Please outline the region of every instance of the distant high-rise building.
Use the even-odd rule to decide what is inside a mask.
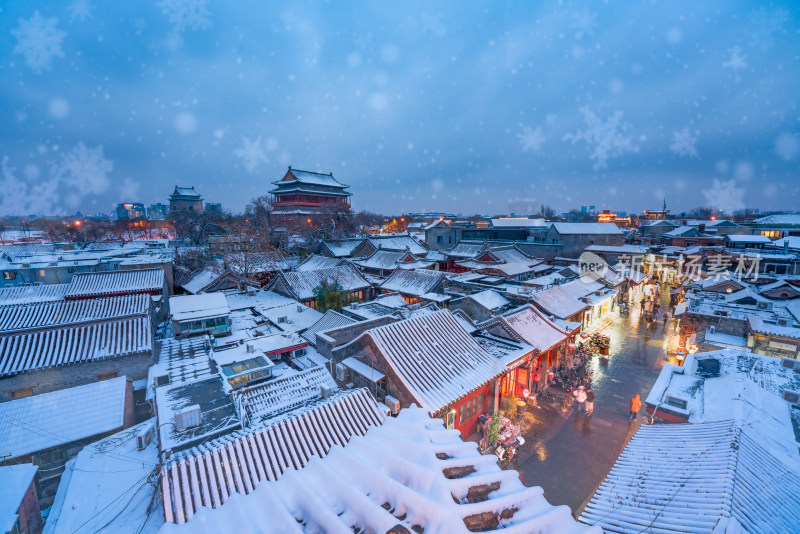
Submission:
[[[144,204],[140,203],[121,203],[116,207],[117,220],[134,220],[146,218],[146,212]]]
[[[221,203],[207,203],[206,202],[205,207],[206,212],[215,213],[221,213],[222,211],[222,207]]]
[[[169,206],[165,204],[161,203],[150,204],[150,206],[148,209],[148,218],[151,220],[161,220],[165,219],[167,214],[169,211]]]
[[[582,214],[583,213],[588,213],[588,206],[582,205],[580,210]]]
[[[169,196],[170,206],[169,213],[192,212],[197,212],[199,213],[203,211],[203,197],[195,191],[194,186],[190,187],[180,187],[176,185],[173,194]]]

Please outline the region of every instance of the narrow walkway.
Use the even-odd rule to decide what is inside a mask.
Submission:
[[[596,396],[593,416],[577,415],[574,409],[568,414],[563,414],[560,407],[547,406],[529,409],[526,437],[528,442],[514,461],[526,484],[542,486],[551,503],[566,504],[577,514],[605,477],[628,441],[645,417],[640,415],[635,423],[628,422],[629,400],[637,392],[643,398],[647,395],[665,362],[673,360],[664,352],[674,332],[669,323],[665,330],[663,322],[645,323],[637,308],[627,318],[619,317],[602,331],[610,337],[610,356],[606,358],[595,357],[590,364],[595,371],[593,385]],[[661,294],[662,307],[668,300],[668,291]]]

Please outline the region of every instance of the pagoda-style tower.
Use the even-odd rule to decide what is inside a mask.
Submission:
[[[288,215],[316,215],[332,209],[350,209],[350,197],[352,193],[345,191],[350,186],[338,182],[331,173],[325,174],[294,169],[290,165],[282,180],[271,182],[277,187],[269,192],[272,196],[272,203],[276,213]]]

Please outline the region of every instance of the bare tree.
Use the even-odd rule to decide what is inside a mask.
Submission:
[[[537,215],[537,216],[542,218],[549,219],[555,218],[556,214],[554,209],[548,205],[542,204]]]
[[[711,217],[719,214],[719,211],[711,206],[700,206],[690,210],[689,215],[695,219],[706,220],[710,219]]]

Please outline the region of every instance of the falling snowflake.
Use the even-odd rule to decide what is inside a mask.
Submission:
[[[564,136],[563,140],[574,144],[580,141],[585,141],[590,151],[590,159],[594,161],[593,170],[607,169],[607,160],[626,154],[638,152],[639,148],[633,144],[631,137],[623,134],[630,129],[630,124],[622,122],[623,113],[618,110],[604,122],[600,119],[587,107],[583,107],[578,110],[583,114],[587,128]]]
[[[523,128],[523,132],[517,135],[520,141],[520,143],[524,152],[532,151],[537,153],[546,139],[542,133],[541,128],[531,129],[532,128],[527,126]]]
[[[162,0],[156,3],[157,7],[161,8],[162,12],[173,26],[176,31],[181,32],[188,30],[198,30],[207,29],[211,27],[210,13],[206,7],[208,0]]]
[[[749,46],[766,51],[773,46],[775,40],[773,36],[777,33],[785,33],[784,27],[790,19],[788,12],[782,9],[777,9],[773,11],[768,10],[763,7],[749,15],[750,22],[747,34]]]
[[[52,18],[44,19],[37,10],[31,19],[19,19],[19,26],[15,29],[11,30],[11,34],[16,38],[17,43],[12,52],[24,56],[27,64],[35,74],[39,74],[46,70],[50,70],[53,58],[64,56],[61,46],[66,33],[57,29],[58,18]]]
[[[585,9],[581,12],[577,12],[573,14],[571,23],[569,27],[575,30],[575,38],[580,39],[584,36],[592,35],[593,32],[597,25],[596,21],[597,15]]]
[[[133,180],[129,178],[125,178],[122,183],[120,187],[120,200],[124,202],[129,202],[133,200],[137,197],[139,191],[140,185],[138,182]]]
[[[692,136],[692,134],[687,127],[678,132],[673,132],[673,141],[669,148],[676,155],[682,157],[688,156],[693,157],[699,157],[695,146],[696,144],[697,138]]]
[[[15,173],[16,169],[9,166],[8,158],[4,157],[2,161],[2,174],[0,178],[0,213],[7,214],[41,214],[54,215],[62,213],[58,207],[58,179],[53,179],[39,183],[28,183],[39,177],[37,172],[35,176],[26,172],[29,182],[19,179]]]
[[[702,191],[707,203],[713,207],[718,209],[725,213],[730,214],[745,207],[744,201],[745,189],[736,187],[736,180],[725,181],[714,179],[711,188]]]
[[[76,19],[82,22],[88,18],[89,19],[93,18],[92,12],[94,7],[89,0],[72,0],[68,8],[70,15],[70,22],[74,22]]]
[[[749,65],[746,62],[747,56],[742,54],[741,47],[736,46],[727,50],[731,57],[725,62],[723,63],[723,67],[730,69],[735,72],[736,72],[747,67]]]
[[[246,137],[242,137],[242,146],[233,151],[234,155],[242,159],[245,167],[249,173],[253,173],[263,163],[268,163],[269,161],[263,147],[261,135],[252,141]]]
[[[53,168],[53,176],[57,178],[79,196],[90,194],[101,194],[107,191],[110,184],[108,175],[113,169],[113,162],[105,159],[102,144],[94,148],[88,148],[81,141],[77,147],[66,153],[62,154],[61,159]]]

